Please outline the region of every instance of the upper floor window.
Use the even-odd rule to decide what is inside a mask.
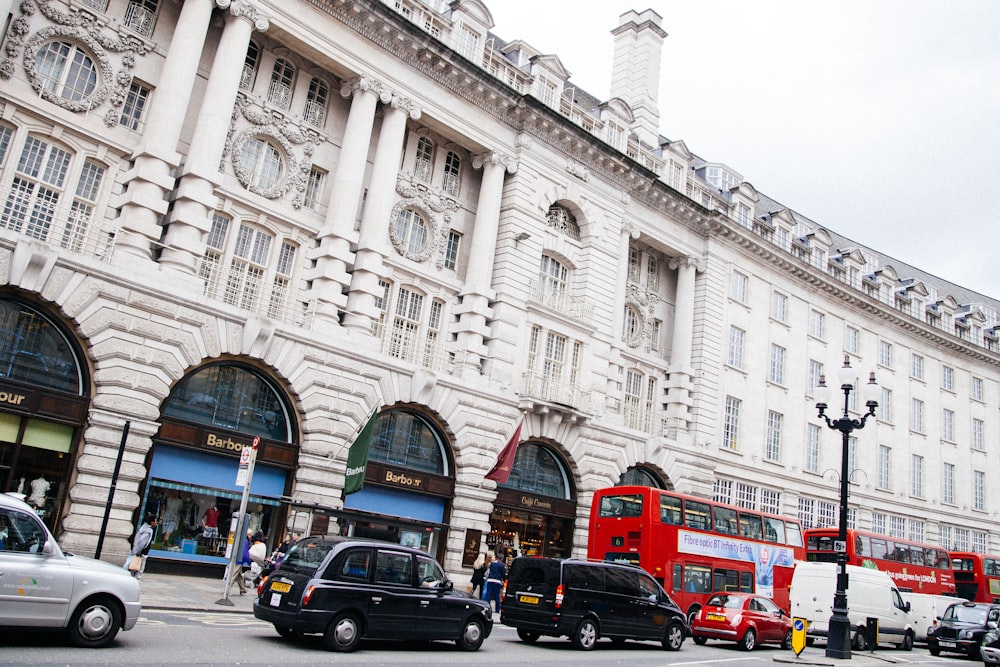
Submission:
[[[944,463],[942,467],[942,502],[946,504],[955,504],[955,468],[954,464],[948,463]]]
[[[638,284],[640,281],[640,252],[638,248],[632,247],[629,248],[628,269],[628,280],[633,283]]]
[[[740,418],[742,403],[740,399],[730,396],[726,396],[725,408],[722,439],[722,448],[734,450],[738,449]]]
[[[782,293],[777,291],[772,292],[771,317],[778,322],[786,322],[788,314],[788,296]]]
[[[954,391],[954,369],[947,366],[942,366],[942,388],[947,391]]]
[[[973,400],[981,401],[984,400],[984,386],[983,379],[978,377],[973,377],[971,380],[971,386],[970,393]]]
[[[731,298],[740,303],[746,303],[748,298],[749,280],[748,275],[735,271],[731,274],[730,295]]]
[[[891,462],[891,448],[880,444],[878,452],[878,466],[876,484],[876,488],[886,490],[890,490],[891,478],[891,472],[890,468]]]
[[[625,423],[627,427],[647,432],[651,432],[656,395],[657,382],[655,377],[645,375],[639,371],[629,370],[626,375],[624,395],[624,413]]]
[[[243,145],[240,155],[238,176],[249,190],[259,192],[269,190],[279,185],[284,175],[284,161],[280,149],[268,139],[261,137],[250,137]]]
[[[858,354],[859,344],[859,330],[848,325],[845,329],[845,351],[854,354]]]
[[[441,338],[444,310],[444,303],[441,299],[431,298],[411,288],[400,286],[390,298],[394,298],[395,304],[391,309],[392,315],[384,340],[386,353],[393,357],[403,359],[428,368],[443,368],[447,358]]]
[[[398,212],[395,227],[395,234],[402,253],[419,254],[423,251],[427,243],[428,233],[428,225],[421,215],[412,209],[404,208]]]
[[[743,361],[745,345],[745,331],[735,326],[731,326],[729,340],[729,351],[727,364],[735,368],[743,368]]]
[[[312,210],[316,210],[318,208],[321,198],[325,181],[326,173],[315,168],[310,169],[310,170],[302,200],[302,205]]]
[[[415,178],[424,182],[430,182],[432,173],[432,168],[434,148],[433,142],[428,137],[420,137],[417,144],[413,173]]]
[[[765,458],[770,461],[780,461],[781,455],[781,447],[783,424],[783,414],[773,411],[768,411]]]
[[[750,227],[751,212],[750,207],[742,203],[738,203],[736,209],[738,224],[746,228]]]
[[[647,257],[647,281],[646,286],[649,291],[654,292],[659,290],[659,263],[658,259],[655,255],[649,254]]]
[[[457,266],[462,236],[461,234],[453,230],[449,231],[445,250],[444,261],[444,267],[452,270],[456,270]]]
[[[772,343],[771,349],[768,380],[779,385],[784,384],[784,371],[786,351],[783,347],[773,344]]]
[[[475,62],[479,59],[479,34],[463,24],[459,33],[459,39],[458,50],[461,55]]]
[[[911,375],[914,379],[923,380],[924,378],[924,359],[921,355],[913,354],[912,359]]]
[[[820,450],[820,438],[821,431],[818,425],[809,423],[807,427],[807,437],[805,445],[804,469],[813,472],[819,472]]]
[[[886,341],[880,341],[879,346],[879,365],[889,368],[893,368],[893,353],[892,344]]]
[[[125,99],[119,119],[119,124],[133,130],[139,130],[150,92],[150,89],[133,79]]]
[[[546,219],[546,224],[550,227],[559,231],[569,237],[575,240],[580,240],[580,230],[576,218],[570,210],[564,206],[558,204],[554,204],[550,206]]]
[[[461,181],[460,177],[461,171],[461,159],[457,153],[450,151],[446,155],[444,169],[442,188],[447,194],[457,197],[459,193]]]
[[[268,102],[286,111],[290,106],[295,74],[295,69],[291,62],[284,58],[277,58],[274,63],[267,98]]]
[[[636,313],[635,309],[629,306],[625,306],[624,313],[624,323],[622,335],[622,339],[627,343],[631,343],[638,344],[641,334],[642,324],[640,316]]]
[[[158,0],[129,0],[123,22],[126,27],[145,37],[151,37],[156,20],[156,13],[158,4]]]
[[[240,90],[251,91],[253,88],[260,61],[260,48],[255,42],[251,41],[248,46],[239,86]]]
[[[306,102],[303,112],[303,119],[314,126],[322,128],[325,123],[327,106],[329,95],[329,87],[326,82],[318,78],[313,77],[310,82],[307,94]]]
[[[57,98],[75,103],[88,98],[94,93],[98,83],[98,69],[92,57],[75,44],[68,41],[51,41],[42,46],[36,53],[34,72],[41,88]]]
[[[538,326],[533,326],[528,339],[525,380],[526,384],[524,389],[528,394],[572,406],[577,405],[584,399],[580,394],[580,373],[584,350],[582,342],[553,331],[546,331]]]
[[[911,401],[911,430],[920,433],[924,433],[924,401],[914,398]]]
[[[982,511],[986,510],[985,495],[985,482],[986,476],[984,471],[973,471],[973,510]]]
[[[815,310],[810,310],[809,327],[809,334],[814,337],[820,339],[825,339],[825,314]]]
[[[810,394],[814,392],[819,383],[819,379],[824,375],[824,366],[821,362],[814,360],[810,360],[808,368],[808,385]]]
[[[887,388],[883,387],[881,391],[881,399],[878,406],[878,418],[879,420],[891,423],[893,418],[892,403],[892,390]]]

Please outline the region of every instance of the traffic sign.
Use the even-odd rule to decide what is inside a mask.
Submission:
[[[793,618],[792,623],[792,648],[797,658],[802,652],[807,644],[806,640],[808,621],[803,618]]]
[[[843,540],[834,540],[833,544],[835,553],[847,553],[847,542]]]

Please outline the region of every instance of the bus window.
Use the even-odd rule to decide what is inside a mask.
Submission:
[[[738,582],[739,571],[719,568],[714,569],[713,591],[734,592],[738,592],[739,587]]]
[[[769,517],[764,517],[765,531],[765,539],[769,542],[779,544],[786,544],[785,526],[785,522],[780,519]]]
[[[692,565],[688,565],[684,567],[684,591],[688,592],[703,593],[707,593],[711,592],[711,583],[712,579],[710,567]]]
[[[763,540],[763,534],[762,519],[759,515],[749,514],[741,511],[739,516],[740,536],[750,539],[759,540]]]
[[[887,544],[885,540],[877,538],[872,538],[871,543],[871,556],[876,559],[887,559]]]
[[[662,523],[673,525],[682,525],[681,499],[679,498],[667,495],[660,495],[660,518]]]
[[[833,551],[834,549],[833,538],[825,535],[815,536],[817,535],[810,535],[808,542],[808,551]]]
[[[866,535],[857,534],[855,537],[855,555],[858,557],[865,557],[871,555],[871,549],[870,540]]]
[[[614,496],[605,496],[601,498],[599,518],[604,518],[619,517],[623,516],[630,517],[641,517],[643,508],[643,499],[641,495],[637,494],[626,494]]]
[[[796,523],[788,522],[786,524],[786,537],[785,544],[791,547],[803,547],[804,543],[800,525]]]
[[[681,564],[674,564],[672,570],[671,590],[678,591],[682,590],[682,576],[683,570]]]
[[[705,503],[690,501],[685,501],[684,506],[684,518],[686,527],[704,530],[708,530],[711,528],[710,523],[710,506]]]
[[[754,593],[754,578],[752,573],[748,572],[740,572],[740,591],[746,593]]]
[[[720,507],[714,507],[714,530],[720,534],[737,535],[737,512],[732,509]]]
[[[935,559],[934,566],[941,569],[950,569],[950,559],[948,553],[941,549],[935,549],[934,552]]]
[[[953,558],[951,561],[953,570],[966,571],[972,572],[974,570],[973,559],[969,558]],[[989,574],[988,567],[989,559],[984,559],[984,573]]]
[[[983,561],[984,574],[990,576],[995,576],[1000,575],[1000,569],[998,569],[997,561],[991,558],[984,558]],[[972,570],[972,563],[971,559],[968,559],[968,569]],[[955,569],[959,569],[956,565]]]

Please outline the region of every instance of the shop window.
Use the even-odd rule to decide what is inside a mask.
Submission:
[[[23,304],[11,301],[0,300],[0,376],[39,387],[77,394],[82,394],[83,382],[80,364],[69,342],[59,329],[40,313]]]
[[[407,410],[392,410],[380,414],[377,420],[369,452],[368,460],[443,475],[448,474],[448,466],[443,441],[436,428],[423,416]]]
[[[508,481],[498,486],[541,495],[566,499],[571,497],[569,480],[563,465],[550,450],[541,445],[530,443],[523,443],[518,447],[515,460]]]
[[[191,422],[215,426],[244,433],[287,442],[291,440],[289,413],[279,393],[272,384],[254,371],[234,365],[216,364],[199,370],[183,379],[173,390],[163,406],[163,415]]]

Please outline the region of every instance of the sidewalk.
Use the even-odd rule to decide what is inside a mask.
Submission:
[[[218,600],[224,598],[224,581],[220,578],[153,573],[145,572],[140,582],[141,593],[140,598],[143,610],[174,610],[251,613],[253,601],[256,596],[256,588],[250,585],[246,595],[240,596],[238,587],[234,585],[231,589],[228,598],[232,605],[217,604]]]

